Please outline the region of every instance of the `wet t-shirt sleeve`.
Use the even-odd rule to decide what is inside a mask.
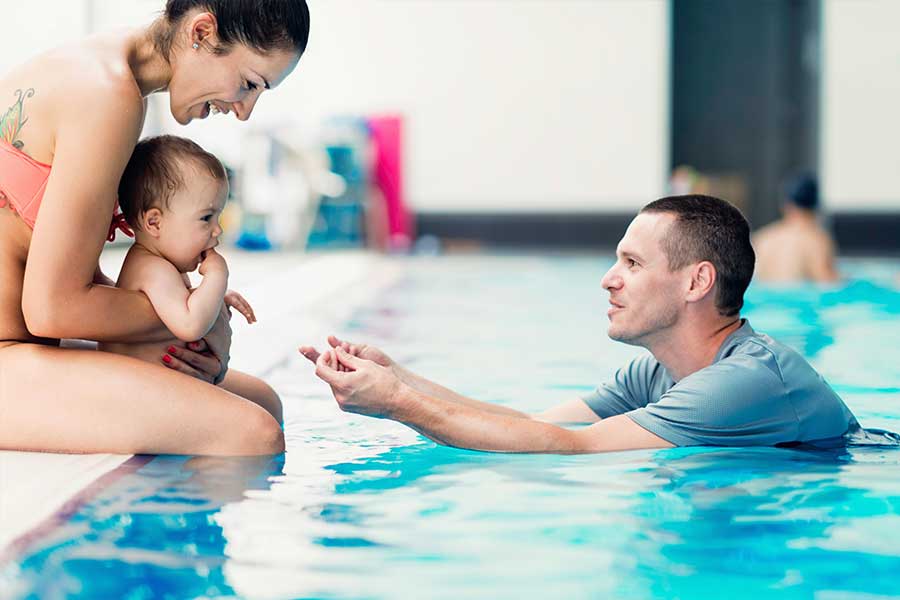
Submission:
[[[652,355],[647,354],[635,358],[617,371],[612,379],[605,382],[581,399],[599,416],[605,418],[629,412],[647,405],[650,400],[650,393],[653,377],[657,369],[661,368]]]
[[[771,353],[763,350],[753,355],[741,354],[724,359],[681,380],[661,396],[658,401],[626,413],[634,422],[669,442],[679,446],[713,445],[720,446],[744,446],[773,445],[792,442],[798,439],[799,419],[783,382],[779,367]]]

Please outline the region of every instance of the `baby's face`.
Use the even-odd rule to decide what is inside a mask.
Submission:
[[[218,221],[228,196],[228,185],[226,181],[216,179],[203,170],[188,166],[182,174],[184,183],[169,199],[168,208],[163,212],[159,243],[159,248],[166,258],[176,266],[180,272],[189,272],[195,270],[202,259],[202,253],[206,250],[217,246],[222,230]]]

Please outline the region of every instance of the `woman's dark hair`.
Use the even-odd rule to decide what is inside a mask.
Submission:
[[[193,167],[200,173],[205,173],[219,181],[227,181],[226,171],[218,159],[191,140],[171,135],[163,135],[143,139],[137,144],[121,178],[118,190],[119,205],[126,221],[132,229],[138,230],[140,217],[152,208],[169,208],[169,200],[177,189],[185,185],[184,168],[188,164]]]
[[[310,17],[306,0],[167,0],[162,24],[155,36],[155,44],[165,58],[169,57],[179,22],[191,11],[197,9],[213,14],[217,21],[217,36],[222,44],[213,50],[219,53],[227,53],[235,43],[241,43],[260,52],[275,50],[295,50],[302,54],[307,46],[310,24]]]
[[[675,215],[676,219],[669,228],[661,242],[670,270],[675,271],[697,262],[710,261],[716,268],[716,305],[721,315],[733,316],[738,314],[743,305],[743,296],[752,278],[755,262],[755,254],[750,242],[749,224],[739,210],[727,202],[716,197],[701,195],[684,195],[663,198],[650,203],[641,209],[640,213],[670,213]]]

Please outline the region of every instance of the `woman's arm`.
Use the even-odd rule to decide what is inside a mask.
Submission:
[[[58,123],[53,164],[32,238],[24,276],[22,310],[30,333],[43,337],[89,339],[104,342],[148,342],[169,339],[171,335],[159,319],[144,294],[92,283],[113,212],[119,179],[131,154],[142,125],[143,105],[136,89],[116,82],[87,86],[66,81],[75,91],[62,102],[53,116]]]

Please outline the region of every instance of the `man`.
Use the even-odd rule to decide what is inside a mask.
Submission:
[[[724,201],[706,195],[666,197],[646,205],[631,223],[616,250],[617,261],[601,281],[609,295],[609,337],[651,351],[631,361],[591,394],[532,416],[510,409],[472,400],[406,370],[376,348],[329,338],[331,349],[321,354],[311,347],[300,347],[301,353],[316,364],[316,374],[329,384],[342,410],[400,421],[439,443],[484,451],[582,453],[697,445],[834,445],[859,424],[838,396],[800,355],[766,336],[758,334],[738,315],[755,266],[748,225],[739,211]],[[552,423],[594,423],[574,431]]]
[[[783,206],[783,219],[760,229],[753,237],[753,243],[757,256],[757,277],[763,280],[777,282],[792,282],[809,281],[822,283],[835,282],[840,278],[834,266],[835,258],[834,244],[828,232],[819,224],[817,211],[819,203],[818,186],[815,178],[810,175],[804,175],[791,182],[787,188],[786,200]]]

